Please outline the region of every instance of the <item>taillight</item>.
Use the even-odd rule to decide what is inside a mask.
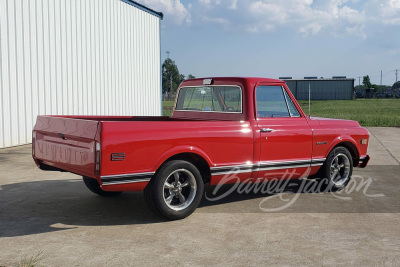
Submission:
[[[101,146],[99,142],[96,142],[95,145],[95,173],[96,175],[100,175],[100,170],[101,154]]]
[[[33,131],[32,134],[32,154],[34,157],[35,153],[35,147],[36,135],[36,131]]]

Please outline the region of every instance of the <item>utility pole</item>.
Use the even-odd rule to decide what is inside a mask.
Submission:
[[[357,77],[359,80],[359,87],[360,85],[360,81],[361,77]]]
[[[172,75],[170,72],[170,88],[169,93],[167,90],[166,92],[166,96],[167,100],[169,99],[169,95],[172,91]],[[171,59],[169,58],[170,52],[170,51],[166,51],[167,57],[167,59]]]
[[[172,93],[172,73],[170,73],[170,89],[169,93]],[[169,59],[170,51],[166,51],[167,57],[169,60],[170,58]]]
[[[381,69],[381,75],[380,84],[382,87],[382,71]]]

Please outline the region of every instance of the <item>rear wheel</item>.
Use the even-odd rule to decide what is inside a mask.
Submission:
[[[146,187],[144,191],[145,200],[148,206],[152,211],[161,216],[170,220],[182,219],[190,215],[197,208],[201,201],[204,189],[204,183],[198,169],[192,164],[188,162],[180,160],[173,160],[162,166]]]
[[[323,188],[328,190],[335,191],[342,190],[350,181],[353,169],[353,163],[351,155],[347,148],[339,146],[333,149],[329,154],[322,168],[320,173],[321,178],[320,179],[323,184]]]
[[[111,196],[115,196],[120,194],[123,193],[118,191],[116,192],[110,191],[106,191],[102,190],[97,180],[96,179],[84,176],[83,175],[83,180],[88,189],[94,193],[103,196],[107,196],[107,197]]]

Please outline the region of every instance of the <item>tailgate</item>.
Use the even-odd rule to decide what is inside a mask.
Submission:
[[[51,166],[85,176],[94,177],[95,173],[95,140],[98,129],[99,122],[95,120],[88,120],[76,118],[70,118],[46,116],[38,116],[36,124],[34,128],[33,149],[33,157],[37,163]]]

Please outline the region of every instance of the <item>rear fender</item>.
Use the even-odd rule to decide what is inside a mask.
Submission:
[[[205,152],[198,148],[193,146],[179,146],[171,149],[164,153],[152,168],[154,171],[158,170],[160,166],[170,158],[176,155],[183,153],[191,153],[196,154],[201,157],[206,161],[209,166],[214,166],[214,165],[211,160],[207,155]]]

